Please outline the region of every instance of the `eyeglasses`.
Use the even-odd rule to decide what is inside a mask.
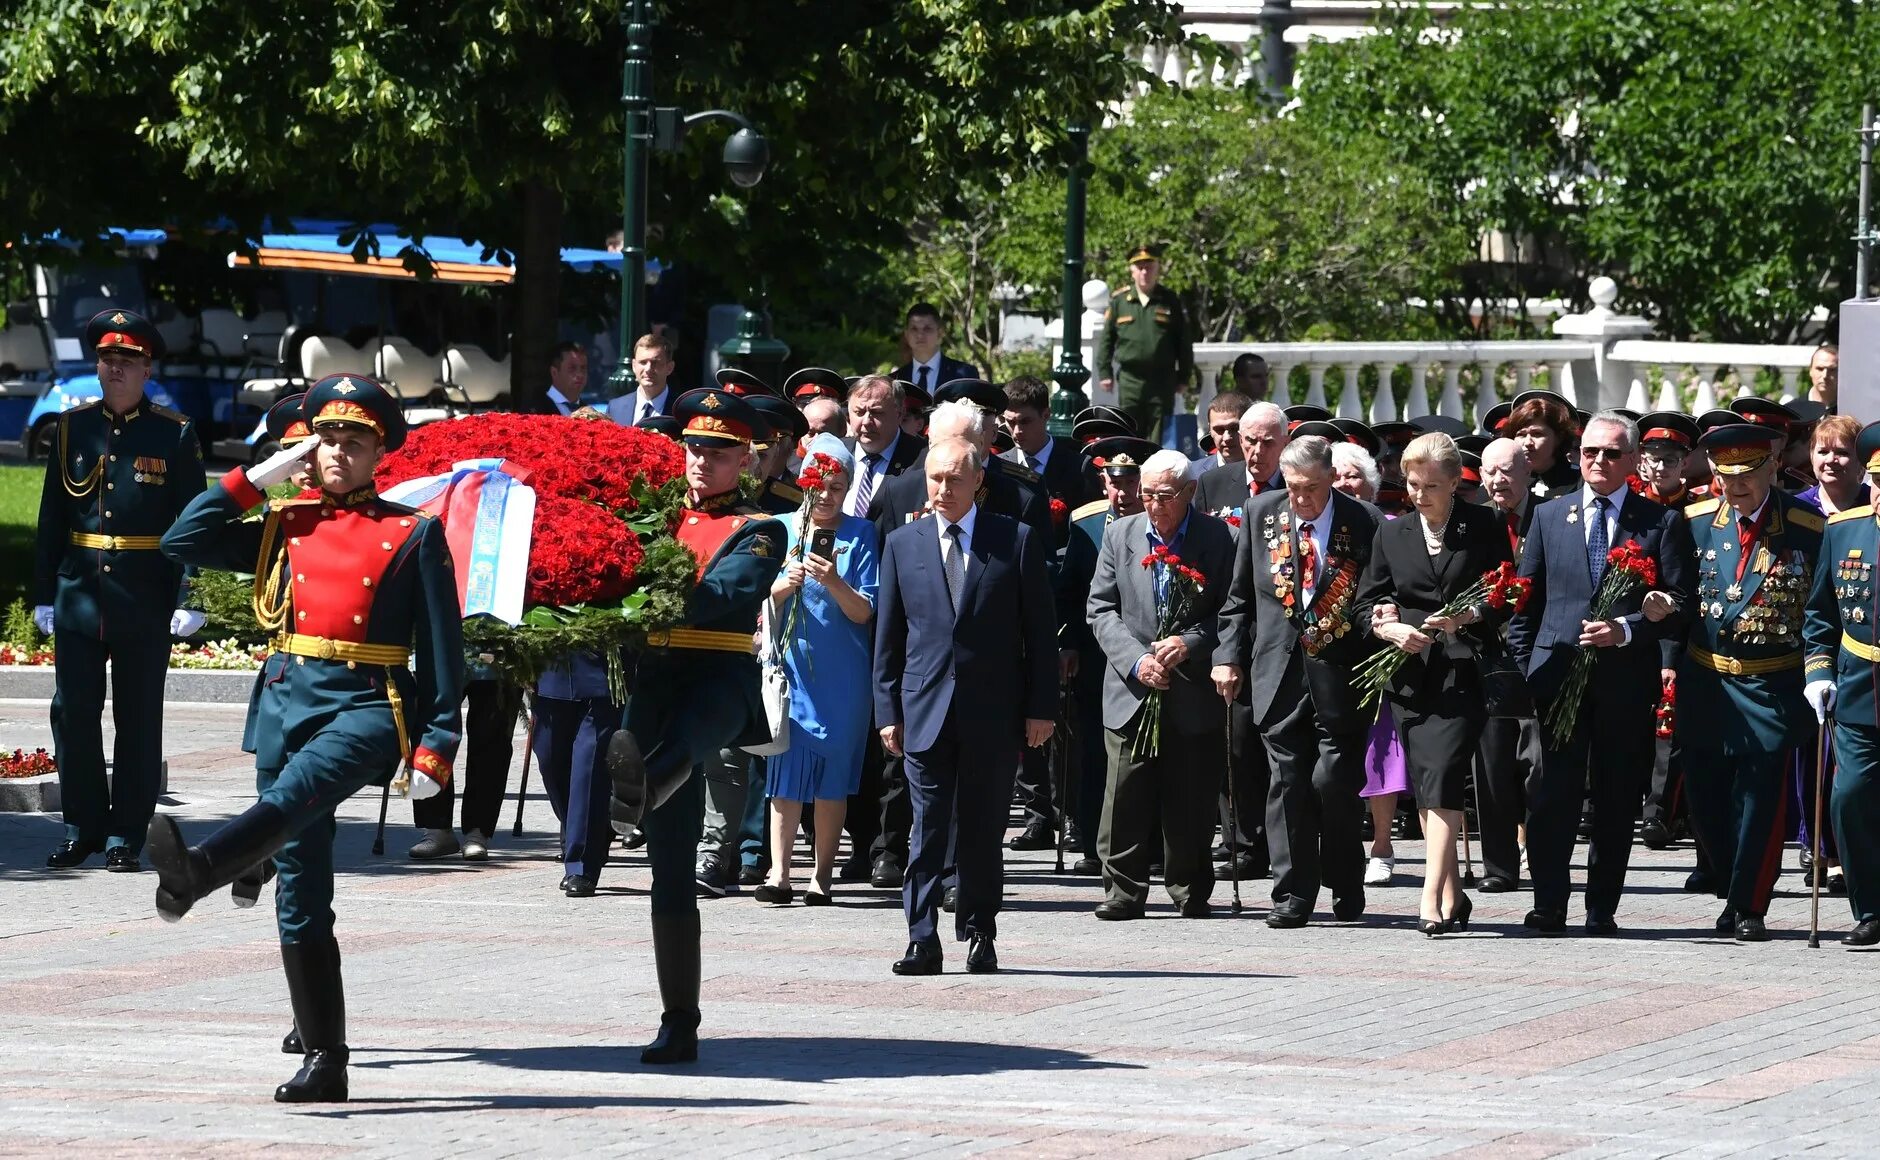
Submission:
[[[1172,502],[1182,497],[1186,493],[1182,490],[1171,491],[1167,490],[1145,490],[1140,493],[1142,499],[1147,502],[1162,503]]]
[[[1599,459],[1609,463],[1615,462],[1623,458],[1627,453],[1625,449],[1614,447],[1581,447],[1580,452],[1582,458],[1590,460]]]

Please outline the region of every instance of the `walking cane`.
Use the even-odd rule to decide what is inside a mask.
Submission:
[[[1461,823],[1465,868],[1462,878],[1462,883],[1466,888],[1478,885],[1473,862],[1468,815],[1465,801]],[[1477,786],[1475,766],[1473,760],[1470,765],[1469,776],[1471,796],[1475,798],[1479,814],[1480,808],[1479,791]]]
[[[384,853],[384,833],[388,807],[391,783],[389,779],[382,789],[381,807],[374,841],[371,850],[372,855],[381,857]]]
[[[1057,805],[1056,850],[1055,873],[1064,874],[1064,851],[1068,827],[1068,731],[1070,707],[1067,686],[1061,683],[1058,716],[1058,728],[1054,729],[1050,745],[1048,761],[1053,783],[1052,789]]]
[[[1225,704],[1225,740],[1226,744],[1225,767],[1227,790],[1229,832],[1223,840],[1227,850],[1232,890],[1232,912],[1237,915],[1243,912],[1236,846],[1238,839],[1237,805],[1234,790],[1233,743],[1232,713],[1233,705],[1231,700]]]
[[[511,833],[513,837],[520,837],[522,833],[524,808],[526,801],[526,793],[533,748],[533,744],[538,718],[532,711],[528,717],[528,727],[526,733],[524,762],[517,797],[517,807]]]
[[[1811,908],[1810,931],[1807,945],[1812,949],[1819,949],[1819,903],[1824,871],[1823,867],[1825,844],[1822,839],[1825,787],[1825,776],[1831,744],[1833,713],[1826,713],[1818,734],[1814,813],[1811,831]]]

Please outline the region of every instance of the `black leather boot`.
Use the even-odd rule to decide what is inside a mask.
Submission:
[[[237,908],[246,909],[256,905],[261,889],[276,876],[276,869],[271,857],[264,859],[238,877],[231,885],[231,900]]]
[[[656,968],[663,1009],[660,1028],[655,1040],[643,1049],[640,1061],[645,1064],[666,1065],[696,1061],[698,1055],[699,999],[701,972],[699,915],[695,912],[684,916],[652,916]]]
[[[626,729],[622,728],[613,734],[606,753],[606,763],[612,785],[609,804],[610,820],[620,826],[636,827],[646,812],[646,767],[638,742]]]
[[[303,1064],[295,1076],[275,1089],[276,1103],[343,1102],[348,1098],[347,1064],[350,1056],[345,1043],[345,1007],[337,943],[330,938],[313,942],[283,943],[281,949],[297,1029],[306,1049]]]
[[[156,909],[165,921],[179,921],[197,901],[242,876],[284,846],[289,837],[286,815],[270,803],[258,802],[194,847],[187,847],[172,815],[159,814],[152,818],[147,831],[146,849],[159,878],[156,894]]]
[[[306,1050],[297,1027],[292,1027],[288,1033],[283,1037],[281,1048],[283,1054],[296,1055],[304,1055]]]

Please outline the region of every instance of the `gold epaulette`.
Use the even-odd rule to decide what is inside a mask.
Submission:
[[[1723,501],[1719,499],[1712,499],[1685,506],[1682,510],[1687,519],[1695,520],[1714,513]]]
[[[770,493],[780,498],[787,499],[794,503],[800,503],[803,498],[803,492],[792,484],[780,480],[772,479],[769,486]]]
[[[1110,502],[1106,499],[1097,499],[1080,506],[1072,512],[1071,517],[1073,522],[1080,520],[1089,516],[1107,512]]]
[[[1000,461],[1003,465],[1001,469],[1002,473],[1017,480],[1028,483],[1036,482],[1041,478],[1039,474],[1023,463],[1013,460],[1000,457]]]
[[[1847,520],[1871,517],[1873,513],[1873,506],[1869,504],[1854,508],[1850,508],[1836,513],[1828,518],[1826,522],[1830,524],[1838,523]]]
[[[180,425],[184,425],[190,422],[189,416],[177,410],[153,402],[149,404],[150,413],[173,421]]]
[[[1798,502],[1786,514],[1790,523],[1814,532],[1820,532],[1825,528],[1826,518]]]

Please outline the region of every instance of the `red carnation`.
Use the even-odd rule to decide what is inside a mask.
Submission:
[[[1056,497],[1052,497],[1049,502],[1050,515],[1054,523],[1059,524],[1064,523],[1068,516],[1069,508],[1065,501]]]

